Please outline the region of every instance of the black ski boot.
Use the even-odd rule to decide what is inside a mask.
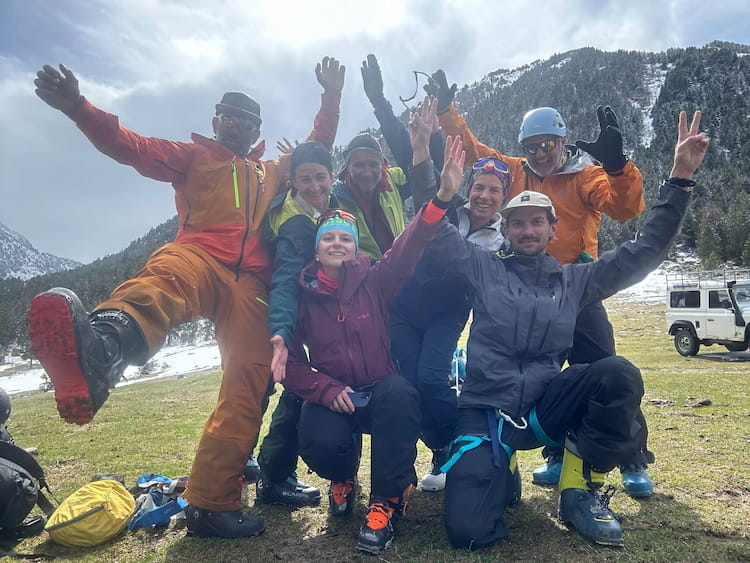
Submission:
[[[187,535],[193,537],[245,538],[260,535],[265,529],[264,521],[262,516],[245,513],[239,510],[235,511],[210,511],[190,504],[185,510],[187,525]]]
[[[116,385],[128,365],[141,365],[148,359],[148,348],[140,328],[132,317],[119,310],[100,310],[90,314],[86,312],[76,294],[65,288],[54,288],[33,298],[29,313],[29,334],[33,350],[54,385],[57,407],[61,417],[69,423],[84,424],[90,422],[109,395],[109,389]]]
[[[321,496],[320,490],[306,483],[299,481],[294,473],[285,480],[281,482],[273,483],[267,478],[261,469],[260,475],[256,483],[256,504],[278,504],[296,507],[311,506],[319,504]]]
[[[364,552],[376,555],[381,553],[389,548],[395,536],[394,523],[406,514],[409,497],[413,489],[413,485],[409,485],[400,497],[381,497],[371,494],[369,508],[359,532],[358,538],[357,549]]]

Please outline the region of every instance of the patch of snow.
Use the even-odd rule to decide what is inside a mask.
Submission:
[[[555,64],[550,66],[550,68],[560,68],[562,67],[571,61],[571,57],[568,57]],[[601,70],[606,67],[600,67],[600,71]]]
[[[214,340],[200,345],[174,346],[163,347],[150,361],[148,373],[142,373],[142,368],[131,366],[126,369],[124,380],[118,383],[118,387],[165,377],[212,369],[219,369],[221,362],[218,346]],[[36,363],[29,368],[29,361],[18,358],[9,358],[11,363],[0,365],[0,386],[9,394],[39,390],[44,382],[44,370]]]
[[[543,61],[535,61],[512,70],[502,69],[497,70],[490,73],[476,83],[472,84],[472,88],[476,88],[479,84],[488,83],[492,89],[501,89],[511,85],[527,72],[540,65]],[[567,62],[568,60],[562,62]]]
[[[641,140],[641,144],[646,147],[650,146],[655,136],[652,117],[651,113],[666,79],[666,75],[673,65],[669,64],[666,69],[660,64],[647,64],[644,72],[645,78],[645,86],[647,93],[646,99],[642,101],[636,100],[631,100],[631,103],[640,111],[643,128],[643,136]]]
[[[661,269],[657,269],[649,274],[644,280],[626,289],[621,291],[611,298],[619,302],[638,303],[657,303],[664,302],[666,298],[666,276],[665,271]]]

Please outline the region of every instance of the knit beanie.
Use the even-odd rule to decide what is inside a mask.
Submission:
[[[356,220],[350,219],[349,213],[334,209],[328,211],[325,215],[321,217],[322,220],[318,226],[315,239],[315,250],[317,248],[322,235],[331,230],[342,230],[348,232],[354,238],[356,251],[358,252],[358,230]]]
[[[332,174],[333,166],[331,154],[324,145],[317,141],[307,141],[297,146],[291,154],[291,174],[293,175],[297,166],[304,163],[316,163],[325,166]]]
[[[365,150],[376,154],[381,159],[381,163],[385,161],[385,157],[378,141],[373,136],[368,133],[359,133],[351,140],[343,154],[346,166],[347,165],[353,153],[360,150]]]

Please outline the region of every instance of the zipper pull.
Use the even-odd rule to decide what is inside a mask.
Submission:
[[[231,162],[233,182],[235,202],[235,206],[238,210],[240,206],[238,183],[237,174],[234,157]]]
[[[255,168],[256,176],[259,188],[260,193],[264,192],[265,183],[264,179],[264,175],[261,170],[259,165],[256,164]]]

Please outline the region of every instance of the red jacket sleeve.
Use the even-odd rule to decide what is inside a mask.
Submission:
[[[107,113],[94,106],[84,97],[79,107],[68,115],[98,150],[122,164],[131,166],[144,176],[160,181],[173,182],[181,180],[192,159],[191,143],[176,142],[152,137],[143,137],[120,125],[117,116]]]
[[[330,150],[332,150],[337,131],[340,113],[340,105],[341,95],[339,91],[333,93],[324,91],[321,97],[321,105],[319,110],[315,117],[312,131],[307,140],[315,140],[320,142]]]
[[[386,302],[390,302],[403,287],[412,275],[428,243],[433,240],[441,222],[427,223],[422,218],[424,210],[420,210],[404,231],[394,241],[393,245],[385,254],[382,259],[378,261],[371,267],[369,275],[378,278],[373,286],[378,287]],[[431,174],[431,161],[427,161],[430,167],[429,173]]]
[[[339,119],[340,101],[341,97],[339,92],[333,93],[323,91],[321,98],[321,105],[319,110],[314,119],[313,128],[306,141],[315,140],[322,143],[327,149],[332,150],[336,135]],[[291,155],[287,154],[280,156],[278,160],[279,172],[281,180],[276,187],[279,192],[281,185],[289,175],[291,164]]]

